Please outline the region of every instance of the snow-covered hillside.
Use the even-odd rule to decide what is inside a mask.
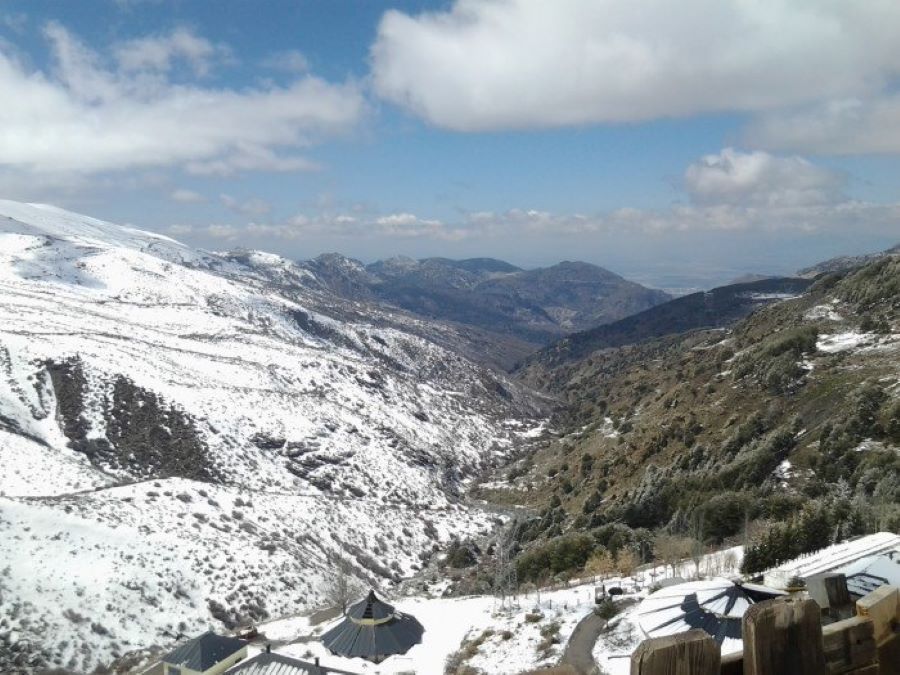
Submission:
[[[305,609],[321,601],[322,575],[336,555],[348,555],[361,577],[384,582],[413,572],[436,545],[458,535],[488,530],[491,518],[458,501],[457,492],[466,479],[513,450],[534,409],[530,394],[446,348],[448,327],[425,327],[410,318],[328,296],[304,283],[310,272],[268,254],[220,255],[195,251],[171,239],[44,206],[0,202],[0,552],[0,671],[30,662],[85,670],[139,646],[170,641],[180,632]]]

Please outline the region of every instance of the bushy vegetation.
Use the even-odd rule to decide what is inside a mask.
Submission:
[[[741,569],[745,573],[761,572],[805,553],[820,549],[836,541],[865,532],[865,513],[845,495],[830,499],[813,501],[805,505],[798,515],[788,522],[774,523],[763,533],[755,543],[746,549]]]
[[[771,393],[780,394],[789,391],[806,372],[799,362],[805,354],[815,352],[818,333],[817,327],[804,325],[787,329],[776,334],[736,358],[733,370],[735,379],[751,377],[761,386]]]
[[[524,484],[534,477],[528,498],[541,515],[519,533],[523,580],[574,574],[584,561],[601,568],[621,550],[634,551],[640,562],[661,554],[654,542],[658,533],[692,539],[701,547],[750,541],[749,569],[858,533],[900,529],[900,401],[894,386],[900,370],[892,349],[847,349],[817,352],[820,336],[859,330],[888,336],[900,332],[900,259],[891,259],[848,274],[819,279],[808,296],[762,308],[729,331],[698,332],[595,352],[579,361],[555,366],[540,379],[568,403],[552,421],[563,437],[532,456],[533,470],[520,479]],[[593,537],[575,557],[552,554],[556,546],[583,533]]]
[[[558,574],[582,569],[595,548],[595,541],[589,534],[573,534],[552,539],[529,550],[519,557],[517,561],[517,574],[520,582],[541,581]]]

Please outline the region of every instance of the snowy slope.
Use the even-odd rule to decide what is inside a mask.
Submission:
[[[349,555],[360,576],[379,583],[414,572],[421,557],[452,536],[489,528],[490,518],[460,503],[456,496],[466,480],[515,449],[527,425],[509,423],[534,416],[531,394],[440,345],[454,343],[450,330],[321,294],[303,282],[311,273],[271,254],[219,255],[193,250],[171,239],[44,206],[0,201],[0,496],[0,559],[12,562],[0,571],[0,655],[84,671],[133,647],[174,640],[182,620],[187,633],[217,622],[210,611],[233,622],[305,609],[321,602],[321,574],[335,554]],[[182,579],[183,594],[157,589],[159,579]],[[109,597],[77,592],[101,585],[108,578]],[[141,612],[141,602],[163,602],[167,612]]]

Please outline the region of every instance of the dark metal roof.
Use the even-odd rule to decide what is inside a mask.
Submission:
[[[163,658],[162,661],[173,666],[181,666],[193,670],[202,672],[206,670],[228,658],[246,646],[246,642],[235,638],[217,635],[211,631],[207,632],[177,647]]]
[[[276,653],[262,653],[250,659],[246,660],[226,671],[226,675],[238,674],[243,675],[358,675],[344,670],[339,670],[296,659]]]
[[[351,606],[343,620],[324,634],[321,639],[325,647],[334,654],[352,658],[362,658],[378,662],[388,656],[405,653],[412,647],[421,642],[424,628],[415,617],[398,612],[390,605],[378,599],[371,591],[366,599]]]
[[[350,606],[346,612],[346,616],[358,620],[363,620],[367,619],[378,620],[382,620],[387,619],[394,615],[395,611],[393,606],[380,600],[375,594],[374,590],[370,590],[366,598]]]

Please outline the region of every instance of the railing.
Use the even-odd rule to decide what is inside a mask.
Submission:
[[[883,586],[856,602],[856,616],[822,627],[822,610],[814,600],[795,597],[782,597],[758,603],[750,607],[742,619],[743,652],[722,657],[715,641],[705,631],[695,630],[670,636],[645,640],[631,656],[631,675],[900,675],[900,590],[892,586]]]

